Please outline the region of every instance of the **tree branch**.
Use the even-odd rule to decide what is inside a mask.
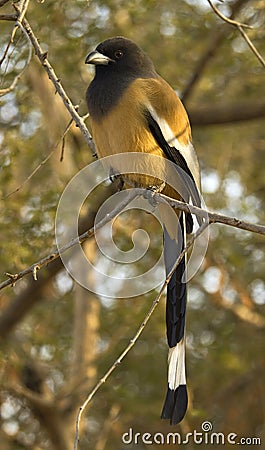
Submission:
[[[19,74],[15,76],[10,86],[6,88],[0,90],[0,96],[3,96],[12,91],[16,86],[22,75],[30,64],[32,53],[32,47],[28,36],[23,27],[21,22],[26,14],[27,9],[29,5],[29,0],[23,0],[20,5],[13,4],[14,8],[17,10],[18,14],[16,19],[16,23],[12,31],[11,36],[5,50],[0,62],[0,67],[8,55],[9,49],[14,40],[16,33],[19,27],[24,35],[25,35],[29,45],[28,57],[23,68]],[[8,65],[8,61],[6,67],[6,69]]]
[[[211,37],[209,44],[205,52],[201,56],[197,62],[194,71],[191,76],[181,96],[182,101],[187,102],[188,97],[190,97],[196,85],[201,77],[204,70],[211,60],[215,55],[218,49],[230,31],[229,27],[219,26],[214,32],[214,33]],[[241,8],[251,0],[238,0],[233,4],[231,6],[231,19],[239,12]]]
[[[14,328],[28,312],[32,307],[42,300],[42,295],[43,290],[47,284],[58,272],[64,268],[62,261],[58,258],[50,263],[46,271],[43,271],[38,278],[38,282],[31,278],[26,287],[16,296],[14,300],[9,302],[6,307],[2,309],[0,317],[0,336],[1,340],[6,338]]]
[[[217,260],[210,255],[206,257],[206,263],[207,267],[211,266],[215,266],[219,269],[221,274],[216,291],[211,293],[210,298],[211,302],[225,309],[230,311],[238,318],[242,321],[246,322],[259,329],[265,329],[265,318],[258,312],[253,309],[254,305],[253,301],[248,297],[246,302],[246,294],[243,290],[242,285],[238,281],[231,278],[231,273],[227,274],[227,270],[225,266]],[[230,287],[237,292],[238,297],[239,301],[227,301],[223,295],[224,291],[227,286]],[[201,289],[207,294],[208,294],[207,290],[201,284],[199,289]]]
[[[252,100],[243,100],[231,103],[217,104],[208,104],[198,107],[194,106],[189,108],[189,115],[192,126],[202,126],[220,124],[251,120],[263,118],[265,115],[265,99],[254,99]]]
[[[265,66],[265,61],[264,59],[252,42],[244,30],[242,26],[241,27],[239,24],[238,29],[248,45],[254,54],[258,59],[263,66],[264,68]]]
[[[112,373],[122,361],[132,348],[142,333],[146,325],[150,319],[158,304],[175,270],[180,263],[184,256],[195,241],[205,230],[209,224],[205,222],[197,231],[188,242],[183,250],[180,254],[167,277],[164,282],[157,296],[153,302],[144,319],[134,336],[124,350],[117,359],[98,382],[93,389],[89,394],[84,402],[79,409],[77,416],[76,423],[76,432],[74,444],[74,450],[77,450],[78,446],[79,438],[79,429],[80,423],[82,416],[87,406],[101,386],[103,385]]]
[[[247,35],[244,30],[244,28],[253,28],[250,26],[231,19],[223,15],[216,7],[212,2],[211,0],[208,0],[208,2],[215,13],[224,21],[229,24],[234,26],[238,29],[252,51],[264,67],[265,67],[265,61],[252,42]]]
[[[49,62],[47,58],[47,53],[43,52],[43,51],[28,22],[25,18],[23,21],[23,25],[29,37],[37,55],[41,63],[55,87],[58,93],[62,99],[65,106],[69,112],[75,122],[82,132],[89,146],[95,155],[96,152],[94,144],[91,136],[83,120],[77,112],[70,99],[63,88],[61,83],[54,70]]]
[[[83,134],[86,141],[94,154],[95,154],[95,145],[82,117],[78,113],[75,107],[66,93],[60,81],[60,78],[56,74],[53,68],[49,62],[47,56],[47,52],[43,51],[29,23],[25,17],[22,21],[22,26],[27,34],[38,58],[49,77],[55,88],[57,92],[61,98],[66,108],[77,125],[80,129]]]
[[[230,311],[237,317],[241,320],[255,326],[257,328],[261,329],[265,329],[265,318],[260,314],[254,311],[250,310],[247,306],[243,304],[231,303],[225,301],[219,289],[217,292],[211,293],[211,300],[216,304],[224,308],[225,309]]]
[[[9,278],[0,284],[0,290],[8,286],[13,285],[19,280],[28,274],[32,274],[35,280],[39,270],[61,256],[60,255],[79,243],[83,242],[94,235],[95,231],[103,226],[113,219],[136,197],[144,194],[147,190],[140,188],[128,190],[128,194],[124,201],[119,204],[110,214],[98,223],[96,229],[93,227],[82,234],[77,238],[73,239],[61,248],[38,261],[22,271],[15,274],[5,273]],[[218,213],[214,213],[185,203],[168,197],[157,192],[153,197],[159,202],[166,202],[177,209],[189,213],[189,212],[203,218],[208,218],[210,223],[220,223],[251,232],[265,235],[265,226],[247,222],[240,219],[227,216]]]
[[[164,195],[159,193],[160,194],[155,194],[155,198],[159,201],[159,198],[163,199],[169,203],[172,206],[179,210],[189,213],[189,212],[203,218],[208,218],[210,223],[219,223],[231,226],[233,227],[260,234],[265,235],[265,226],[251,223],[235,218],[217,213],[211,212],[177,200],[168,197]]]
[[[0,0],[0,7],[4,6],[9,0]]]
[[[0,20],[8,21],[12,21],[13,22],[17,20],[18,15],[16,14],[0,14]]]
[[[66,418],[64,415],[59,403],[56,398],[47,398],[45,395],[37,393],[19,384],[15,384],[8,386],[9,390],[14,392],[18,396],[25,398],[31,407],[31,409],[41,424],[45,427],[52,442],[55,448],[59,450],[70,450],[70,430],[68,426],[66,426]]]
[[[38,273],[38,278],[36,282],[32,276],[27,282],[27,286],[15,297],[13,301],[9,302],[6,307],[2,309],[0,317],[0,338],[4,340],[7,336],[37,302],[42,301],[42,293],[47,285],[56,275],[60,270],[65,269],[59,256],[50,263],[46,269]],[[106,201],[112,193],[116,192],[114,186],[110,185],[108,190],[103,189],[97,197],[97,202],[93,202],[93,208],[90,208],[86,215],[81,218],[79,227],[81,235],[88,228],[92,228],[100,204]]]
[[[222,14],[216,7],[212,2],[211,0],[208,0],[208,2],[216,14],[224,21],[228,23],[237,27],[240,26],[246,28],[252,29],[253,27],[249,25],[242,23],[227,17]]]
[[[61,136],[54,146],[52,146],[52,148],[48,154],[27,177],[21,184],[0,199],[4,200],[8,198],[14,194],[22,189],[25,184],[39,171],[42,166],[44,166],[54,153],[59,145],[64,139],[66,135],[70,129],[74,119],[70,119],[70,120]]]
[[[96,228],[93,227],[86,231],[76,238],[72,240],[62,247],[56,251],[43,258],[29,267],[18,273],[14,274],[6,273],[6,275],[10,278],[0,284],[0,290],[10,285],[14,285],[18,280],[29,274],[33,275],[35,280],[37,278],[36,273],[43,267],[46,266],[53,261],[57,259],[60,255],[68,250],[74,246],[83,242],[89,238],[93,236],[96,230],[102,227],[115,217],[135,198],[139,195],[138,190],[134,191],[132,190],[128,192],[126,199],[107,216],[98,223]],[[141,188],[139,191],[143,191]]]

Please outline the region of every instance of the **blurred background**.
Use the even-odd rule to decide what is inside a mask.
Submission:
[[[42,1],[31,0],[25,15],[67,93],[82,115],[86,114],[85,93],[94,71],[84,64],[85,57],[101,40],[114,35],[123,35],[136,41],[151,56],[157,70],[173,87],[183,100],[191,120],[194,144],[201,164],[203,193],[208,209],[256,223],[264,223],[264,164],[265,130],[264,69],[237,30],[217,17],[206,0],[140,0]],[[202,421],[211,421],[214,432],[235,433],[241,437],[259,437],[264,440],[264,369],[265,365],[264,340],[265,319],[264,236],[221,225],[211,225],[210,243],[202,267],[190,283],[187,320],[187,372],[189,396],[188,412],[182,423],[174,428],[159,418],[166,391],[167,349],[165,334],[165,302],[163,298],[135,346],[94,397],[82,419],[79,449],[111,450],[137,447],[124,444],[121,437],[131,428],[136,432],[186,433],[201,429]],[[76,414],[86,395],[116,359],[135,333],[156,295],[156,289],[141,297],[126,300],[99,297],[82,288],[69,277],[59,259],[37,272],[37,281],[30,275],[1,291],[0,333],[1,337],[1,378],[0,435],[1,449],[10,450],[67,450],[73,448]],[[10,44],[14,22],[2,17],[15,12],[11,1],[0,1],[0,48],[1,69],[0,144],[1,249],[0,253],[1,281],[33,264],[55,250],[54,221],[58,202],[66,184],[78,171],[95,159],[79,129],[73,124],[63,140],[62,136],[71,118],[35,54],[12,89],[10,85],[26,64],[29,54],[29,42],[19,28]],[[130,212],[122,215],[115,228],[115,242],[123,251],[132,247],[131,235],[136,228],[145,228],[150,235],[151,247],[144,262],[139,261],[136,270],[140,271],[148,264],[153,265],[161,251],[161,227],[150,215]],[[247,33],[261,54],[265,55],[265,0],[235,0],[215,3],[223,13],[253,26]],[[116,188],[105,182],[87,201],[80,219],[80,232],[89,228],[100,205]],[[94,239],[83,245],[91,259],[98,259]],[[139,441],[137,448],[145,449],[146,445]],[[192,450],[196,445],[191,442],[185,446]],[[175,446],[160,444],[159,448]],[[122,284],[116,288],[122,294]]]

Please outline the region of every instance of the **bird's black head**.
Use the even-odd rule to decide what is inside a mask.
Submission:
[[[123,37],[114,37],[104,41],[97,46],[95,51],[93,51],[86,57],[85,64],[94,64],[96,68],[95,76],[87,90],[86,97],[89,112],[91,117],[95,120],[99,120],[111,110],[117,103],[126,90],[135,79],[140,78],[155,78],[159,76],[156,73],[152,62],[148,56],[132,41]]]
[[[144,77],[157,76],[152,62],[148,56],[132,41],[123,37],[113,37],[102,42],[97,46],[95,51],[91,52],[85,59],[86,64],[94,64],[96,67],[96,75],[102,73],[110,75],[111,74],[129,76],[133,78],[138,77]]]

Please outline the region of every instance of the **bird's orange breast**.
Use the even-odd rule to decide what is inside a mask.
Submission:
[[[119,153],[127,153],[130,160],[129,152],[140,152],[145,153],[151,156],[143,162],[140,160],[135,162],[135,158],[132,158],[130,166],[133,172],[137,172],[137,176],[130,175],[129,180],[131,184],[146,187],[159,185],[166,178],[165,167],[165,154],[156,142],[148,127],[144,114],[144,109],[151,105],[160,116],[167,122],[179,141],[185,146],[190,138],[190,129],[188,119],[184,107],[171,87],[161,78],[153,79],[138,79],[132,82],[121,97],[118,103],[104,116],[99,120],[95,120],[91,117],[92,134],[94,139],[98,155],[101,158]],[[158,177],[160,181],[144,175],[146,169]],[[122,167],[114,167],[121,173],[123,173]],[[161,160],[156,158],[152,158],[152,155],[160,156]],[[165,193],[169,195],[173,193],[167,189]]]

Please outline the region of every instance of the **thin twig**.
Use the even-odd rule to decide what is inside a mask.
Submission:
[[[16,14],[0,14],[0,20],[8,21],[12,21],[12,22],[17,20],[18,15]]]
[[[19,191],[40,169],[51,157],[56,150],[61,141],[64,139],[70,128],[73,122],[72,118],[67,125],[62,135],[49,153],[38,165],[32,172],[17,188],[10,192],[8,194],[1,198],[1,200],[4,200],[8,198],[12,195]]]
[[[20,26],[21,25],[21,21],[24,17],[27,9],[28,8],[29,0],[24,1],[22,4],[20,9],[20,6],[14,3],[13,6],[17,13],[15,16],[16,25],[13,28],[9,41],[2,58],[0,62],[0,66],[1,66],[6,57],[11,44],[13,43],[15,36],[16,32]],[[8,19],[3,19],[3,17],[1,14],[1,19],[6,20]]]
[[[43,51],[29,23],[26,18],[23,18],[22,24],[25,30],[28,35],[37,56],[42,65],[49,77],[49,78],[55,87],[56,91],[62,99],[63,102],[66,108],[77,125],[80,129],[86,141],[94,154],[96,153],[94,144],[91,136],[88,130],[82,117],[78,113],[76,109],[63,87],[60,81],[60,77],[57,76],[53,68],[49,62],[47,56],[47,52]]]
[[[264,59],[252,42],[247,35],[241,26],[238,26],[238,28],[241,34],[245,40],[252,51],[256,56],[264,67],[265,67],[265,61]]]
[[[62,162],[64,157],[65,143],[65,135],[62,140],[61,152],[60,161],[61,162]]]
[[[96,230],[102,227],[117,216],[133,199],[140,195],[139,191],[144,191],[142,190],[132,190],[128,192],[127,197],[110,213],[107,216],[97,223],[97,226],[91,228],[79,236],[77,238],[73,239],[62,247],[23,270],[15,274],[11,274],[5,271],[5,275],[9,278],[0,284],[0,290],[8,286],[13,286],[19,280],[25,276],[30,274],[34,275],[35,268],[38,267],[38,270],[47,265],[58,258],[63,253],[77,244],[82,243],[89,238],[93,236]]]
[[[163,199],[169,203],[172,206],[182,211],[189,212],[203,218],[208,218],[210,223],[218,223],[230,226],[248,231],[259,234],[265,235],[265,225],[254,224],[234,217],[228,216],[218,213],[211,212],[207,210],[173,199],[164,195],[165,194],[157,193],[153,196],[157,201],[161,201],[158,199]]]
[[[232,311],[234,315],[238,317],[242,320],[260,329],[265,329],[265,318],[258,312],[252,309],[254,305],[253,301],[247,292],[246,293],[241,284],[229,274],[229,286],[236,291],[239,298],[240,303],[235,302],[231,302],[225,299],[224,295],[225,289],[227,285],[227,269],[224,264],[209,255],[207,258],[207,264],[213,266],[217,265],[218,269],[219,269],[221,274],[216,292],[211,293],[211,301],[220,305],[226,309]],[[203,291],[206,293],[205,287],[202,287]]]
[[[257,49],[247,35],[244,30],[244,28],[253,29],[253,27],[249,25],[244,24],[237,21],[224,16],[212,2],[211,0],[208,0],[208,2],[215,13],[224,21],[229,24],[234,26],[238,29],[252,51],[264,67],[265,67],[265,61],[262,56],[258,51]]]
[[[219,223],[255,233],[265,235],[265,226],[254,224],[235,218],[217,213],[210,212],[204,209],[199,208],[171,198],[159,193],[158,193],[153,195],[157,201],[166,202],[177,209],[186,212],[191,213],[203,218],[207,218],[210,223]],[[59,257],[60,255],[79,243],[83,242],[94,235],[95,230],[93,227],[88,230],[77,238],[73,239],[61,248],[47,256],[20,272],[12,275],[6,272],[6,274],[9,278],[0,284],[0,290],[8,286],[13,286],[15,282],[27,275],[32,274],[35,266],[38,266],[40,271],[40,269]],[[113,219],[135,198],[146,192],[146,189],[136,188],[138,189],[128,190],[128,195],[123,202],[120,203],[110,214],[97,224],[96,230],[100,228]]]
[[[16,86],[21,77],[30,63],[32,55],[32,48],[31,43],[27,34],[22,26],[20,22],[17,22],[17,25],[13,30],[20,28],[22,32],[25,36],[28,42],[28,54],[27,59],[23,68],[18,75],[15,76],[10,86],[6,88],[0,90],[0,96],[3,96],[12,91]],[[2,57],[0,66],[4,60],[5,59],[8,52],[10,46],[13,41],[12,35],[9,42],[9,43],[6,48],[3,58]]]
[[[224,21],[228,23],[237,27],[240,26],[245,28],[252,29],[253,27],[247,24],[245,24],[227,17],[222,14],[216,7],[212,2],[211,0],[208,0],[208,2],[216,14]]]
[[[157,296],[153,302],[145,317],[134,336],[124,350],[117,359],[98,382],[89,394],[86,399],[80,407],[77,415],[76,422],[76,431],[73,450],[77,450],[78,446],[79,438],[79,428],[81,419],[84,412],[87,406],[101,386],[103,385],[115,369],[119,365],[135,344],[138,339],[143,331],[146,325],[150,319],[158,304],[176,268],[180,263],[184,256],[197,238],[204,232],[207,227],[208,227],[209,223],[205,222],[201,226],[188,242],[183,250],[180,254],[167,277],[164,282]]]
[[[196,85],[202,76],[203,72],[215,55],[218,49],[227,35],[229,34],[229,27],[218,26],[210,38],[210,40],[206,49],[201,56],[197,61],[195,68],[191,75],[191,76],[183,90],[181,97],[182,101],[187,102],[187,100],[191,95]],[[251,0],[238,0],[231,4],[231,13],[230,17],[231,19],[237,14],[239,10],[247,4]]]
[[[0,7],[4,6],[9,0],[0,0]]]
[[[47,56],[47,52],[44,52],[27,19],[24,17],[22,21],[22,26],[27,34],[32,45],[39,60],[47,73],[49,78],[53,84],[57,92],[61,98],[66,108],[81,131],[85,139],[92,151],[94,156],[96,156],[96,152],[95,145],[91,136],[85,124],[84,119],[79,115],[70,99],[63,88],[59,78],[56,74],[53,68],[49,62]],[[0,15],[0,19],[7,20],[17,20],[17,16],[11,15]]]
[[[9,49],[11,45],[11,36],[8,43],[9,44],[7,44],[4,52],[2,57],[0,61],[0,67],[1,67],[6,58],[8,54]],[[6,64],[5,71],[7,70],[8,62]]]

